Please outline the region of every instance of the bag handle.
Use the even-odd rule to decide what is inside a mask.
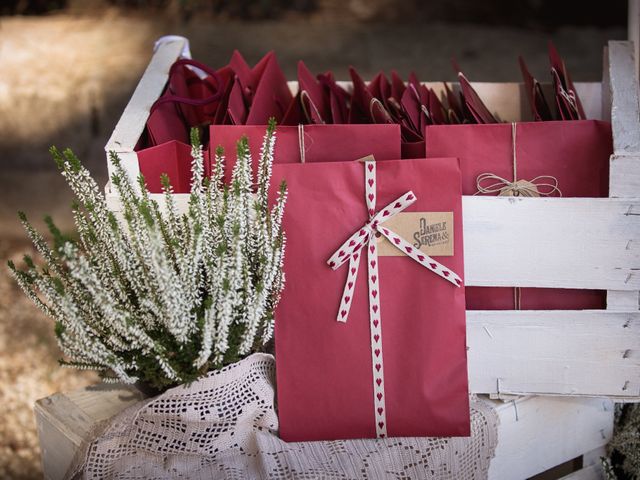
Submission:
[[[217,101],[221,99],[223,95],[222,88],[222,80],[220,74],[208,66],[198,61],[184,58],[176,61],[171,67],[169,73],[169,83],[171,78],[175,73],[176,69],[183,66],[190,66],[200,70],[206,73],[214,80],[216,93],[208,97],[199,100],[172,94],[163,96],[155,101],[150,110],[150,114],[154,112],[160,105],[171,102],[184,104],[192,106],[203,106]]]

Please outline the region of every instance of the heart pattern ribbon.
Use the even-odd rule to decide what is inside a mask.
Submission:
[[[362,250],[366,249],[367,259],[370,327],[376,437],[381,438],[387,437],[384,379],[380,301],[380,282],[378,272],[377,238],[382,235],[388,239],[391,244],[421,265],[459,288],[463,283],[457,274],[425,254],[388,228],[384,227],[384,223],[415,202],[416,198],[412,191],[407,192],[376,213],[376,161],[365,161],[365,196],[369,216],[369,220],[345,241],[326,263],[335,271],[348,261],[348,272],[337,316],[337,321],[346,323],[352,302],[355,284],[357,278]]]

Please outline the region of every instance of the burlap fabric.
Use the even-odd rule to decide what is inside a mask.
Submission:
[[[488,403],[473,397],[471,404],[471,420],[472,434],[470,438],[391,438],[379,440],[361,440],[291,443],[284,442],[277,437],[278,421],[274,406],[275,364],[273,357],[266,354],[254,354],[248,358],[185,387],[174,388],[155,398],[138,403],[114,417],[109,425],[89,446],[84,460],[76,470],[75,477],[90,479],[274,479],[486,479],[490,460],[497,444],[497,415]]]

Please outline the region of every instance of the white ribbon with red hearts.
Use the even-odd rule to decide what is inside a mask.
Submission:
[[[352,301],[355,283],[357,278],[361,251],[366,245],[367,257],[370,325],[376,437],[383,438],[387,436],[383,364],[381,321],[378,268],[377,239],[380,235],[385,236],[391,244],[421,265],[458,287],[462,285],[461,279],[452,271],[414,247],[408,242],[382,224],[415,202],[416,198],[411,190],[389,204],[382,210],[375,214],[376,198],[376,161],[365,161],[365,194],[369,217],[368,223],[348,238],[326,263],[335,271],[349,259],[349,270],[338,312],[337,321],[346,323]]]

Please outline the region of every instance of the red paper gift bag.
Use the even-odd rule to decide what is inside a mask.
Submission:
[[[464,288],[459,288],[463,271],[462,217],[459,166],[456,159],[444,159],[274,165],[273,178],[287,180],[288,200],[283,221],[288,243],[284,267],[286,285],[276,313],[275,333],[280,434],[285,441],[305,441],[394,436],[465,436],[469,434],[469,413],[466,364]],[[423,249],[444,248],[444,255],[429,257]]]
[[[305,163],[347,161],[356,160],[372,153],[377,160],[400,159],[400,127],[395,125],[301,125],[299,126],[280,126],[276,127],[275,158],[276,163]],[[265,126],[210,125],[211,163],[215,150],[219,146],[224,147],[226,164],[225,171],[228,180],[236,160],[236,144],[239,138],[244,135],[248,136],[249,145],[258,146],[262,144],[265,133]],[[254,174],[257,167],[257,161],[254,165]]]
[[[606,197],[608,193],[609,158],[612,152],[612,137],[610,123],[592,120],[572,121],[526,122],[516,124],[448,125],[427,126],[425,132],[427,157],[455,156],[459,158],[462,172],[462,191],[464,195],[485,194],[513,194],[514,168],[520,195],[534,196],[593,197]],[[467,287],[467,308],[471,310],[534,309],[599,309],[605,306],[605,295],[602,291],[535,288],[514,289],[510,288]]]
[[[167,174],[174,193],[189,193],[191,189],[192,163],[191,146],[187,144],[174,140],[156,146],[141,150],[137,153],[140,170],[145,179],[148,191],[151,193],[162,193],[162,185],[161,178],[163,174]],[[208,151],[203,152],[204,162],[208,157]]]

